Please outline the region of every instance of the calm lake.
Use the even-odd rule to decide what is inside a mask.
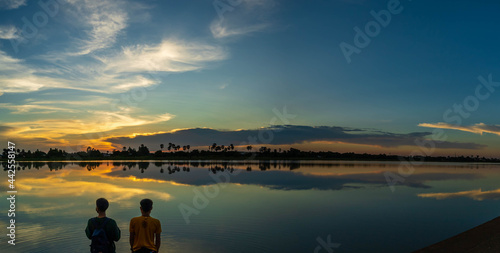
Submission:
[[[140,215],[139,202],[142,198],[151,198],[154,202],[152,216],[161,220],[163,230],[161,252],[392,252],[410,252],[464,231],[500,215],[500,164],[486,164],[425,163],[415,167],[411,175],[401,176],[398,171],[400,162],[343,162],[307,161],[297,162],[201,161],[149,162],[111,161],[107,162],[93,162],[21,163],[22,168],[16,175],[17,196],[16,209],[16,246],[7,245],[6,229],[8,225],[7,210],[7,173],[3,173],[0,225],[4,228],[1,238],[2,252],[89,252],[90,241],[86,238],[84,231],[88,218],[95,216],[95,199],[105,197],[111,202],[107,215],[116,220],[122,232],[122,238],[117,244],[117,252],[129,252],[128,227],[131,218]],[[400,176],[400,182],[391,190],[386,180],[386,171]]]

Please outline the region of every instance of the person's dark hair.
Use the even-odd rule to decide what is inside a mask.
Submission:
[[[141,207],[144,212],[148,212],[152,210],[153,202],[151,199],[144,199],[140,201],[140,203]]]
[[[109,202],[104,198],[100,198],[96,200],[96,205],[99,211],[101,212],[105,212],[109,206]]]

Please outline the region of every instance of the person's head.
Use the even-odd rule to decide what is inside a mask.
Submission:
[[[144,199],[140,201],[141,211],[145,214],[146,214],[150,213],[153,207],[153,201],[150,199]]]
[[[104,213],[107,209],[109,206],[109,202],[104,198],[100,198],[96,200],[96,208],[97,212]]]

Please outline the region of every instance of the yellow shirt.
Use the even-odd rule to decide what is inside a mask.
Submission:
[[[152,250],[157,251],[156,247],[154,243],[155,235],[153,234],[159,234],[162,232],[161,225],[159,220],[151,217],[140,216],[138,217],[131,218],[129,231],[132,233],[135,233],[133,246],[133,250],[136,251],[144,247]]]

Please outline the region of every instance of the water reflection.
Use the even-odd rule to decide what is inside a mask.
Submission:
[[[39,170],[45,166],[51,171],[56,172],[62,170],[68,166],[79,166],[90,172],[94,171],[107,178],[124,178],[136,180],[152,180],[168,182],[184,185],[203,186],[217,183],[211,175],[219,173],[231,175],[229,183],[247,185],[255,185],[277,190],[306,190],[310,189],[327,190],[339,190],[347,188],[356,188],[372,186],[386,187],[387,183],[384,175],[384,171],[397,171],[399,164],[395,162],[370,162],[331,162],[307,161],[282,161],[273,160],[269,161],[156,161],[152,162],[146,161],[89,161],[67,162],[62,161],[54,162],[19,162],[17,170]],[[401,185],[413,188],[420,188],[424,189],[433,187],[428,182],[455,180],[474,180],[483,177],[485,173],[475,173],[470,170],[489,169],[496,165],[488,164],[468,164],[438,163],[434,164],[428,163],[411,176],[405,179]],[[7,171],[7,163],[3,161],[2,165]],[[302,170],[301,167],[308,167]]]
[[[324,163],[313,161],[89,161],[59,162],[19,162],[16,183],[19,193],[19,243],[18,252],[38,252],[40,247],[47,251],[88,252],[88,243],[83,232],[87,219],[95,214],[95,198],[104,197],[110,200],[109,215],[116,219],[122,231],[126,231],[130,218],[138,214],[137,202],[144,197],[154,198],[156,215],[165,224],[161,239],[167,242],[169,252],[207,252],[207,247],[213,252],[309,252],[315,250],[317,236],[329,235],[342,245],[338,252],[409,252],[465,230],[484,221],[496,217],[499,195],[500,165],[476,164],[426,163],[415,168],[415,173],[405,179],[393,194],[389,189],[384,176],[385,171],[397,172],[399,163],[338,162]],[[220,192],[198,215],[192,215],[192,223],[187,225],[178,208],[181,203],[192,206],[195,193],[214,188],[218,178],[227,183],[219,186]],[[129,246],[125,236],[117,245],[119,252],[126,252]],[[452,222],[447,217],[453,217],[460,222]],[[480,208],[473,207],[480,203]]]
[[[481,189],[476,189],[478,190],[462,191],[458,192],[438,193],[426,193],[418,194],[419,197],[426,198],[434,198],[438,200],[455,198],[464,197],[470,198],[474,200],[480,201],[487,200],[496,200],[500,199],[500,189],[490,190],[484,191]]]

